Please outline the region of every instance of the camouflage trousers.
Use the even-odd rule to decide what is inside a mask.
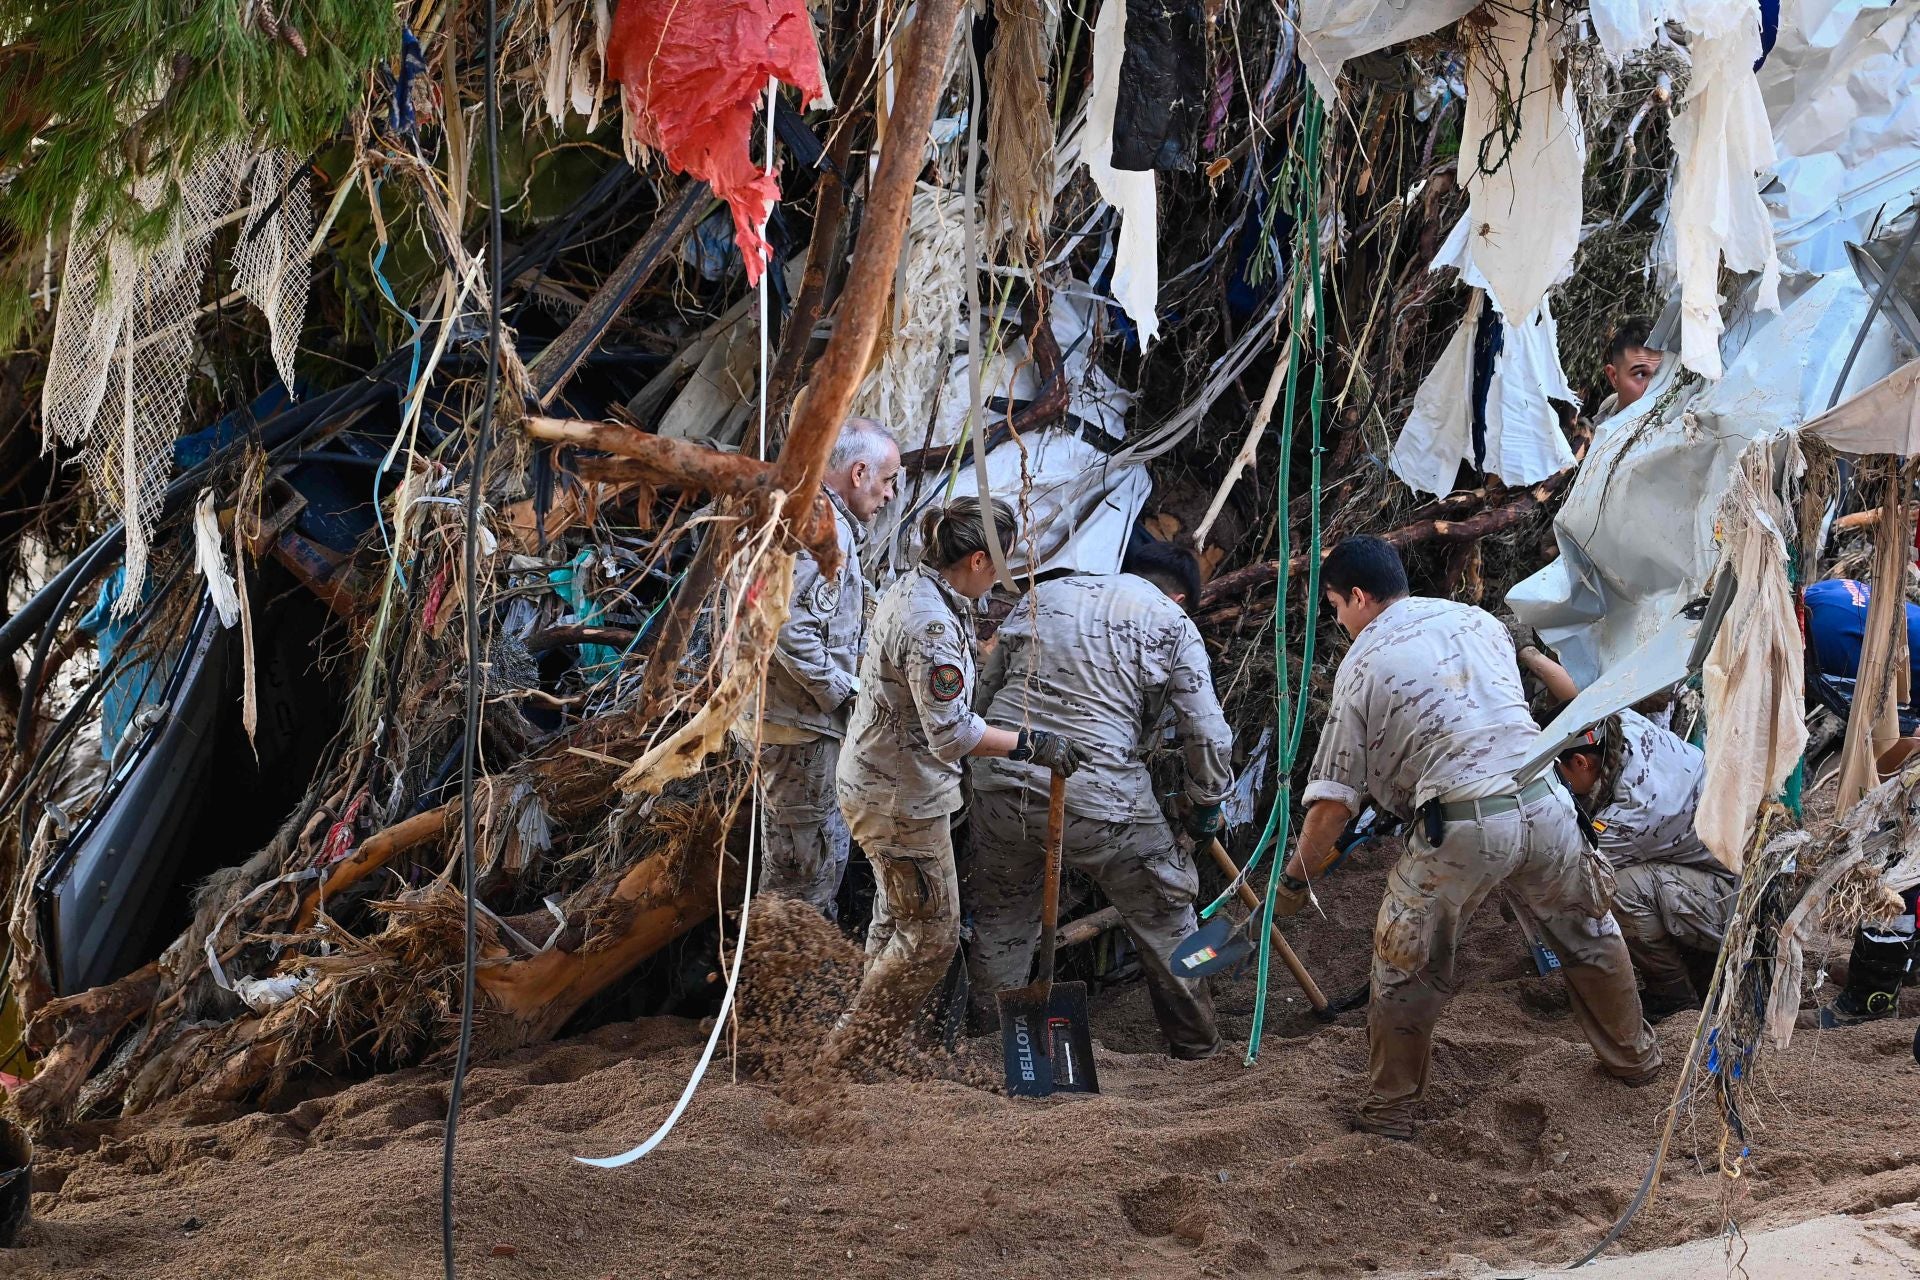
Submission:
[[[849,806],[846,814],[852,833],[873,866],[876,890],[862,982],[855,999],[828,1039],[823,1054],[829,1063],[841,1061],[849,1051],[903,1038],[928,995],[947,973],[959,941],[958,887],[949,816],[915,819]]]
[[[757,787],[761,808],[761,870],[758,891],[800,899],[817,908],[829,921],[837,918],[836,900],[849,858],[849,831],[835,796],[835,770],[841,743],[824,735],[801,743],[764,743],[759,746]],[[753,748],[736,737],[736,750],[743,756]]]
[[[1613,908],[1634,964],[1649,992],[1687,994],[1691,989],[1688,953],[1711,957],[1719,952],[1738,890],[1738,881],[1706,867],[1649,861],[1616,868]]]
[[[1177,978],[1168,966],[1175,946],[1198,926],[1194,906],[1199,880],[1192,857],[1178,846],[1166,821],[1140,822],[1101,821],[1068,813],[1063,835],[1063,865],[1090,877],[1121,916],[1140,957],[1158,1023],[1175,1057],[1204,1058],[1220,1045],[1207,980]],[[973,834],[963,893],[973,916],[974,940],[968,959],[970,982],[976,995],[1018,987],[1028,983],[1040,932],[1047,810],[1046,794],[1014,789],[975,792],[970,813]]]
[[[1557,790],[1517,809],[1449,824],[1439,847],[1428,846],[1418,830],[1392,872],[1376,923],[1369,1027],[1371,1093],[1359,1110],[1362,1126],[1392,1136],[1411,1136],[1413,1104],[1423,1096],[1427,1084],[1433,1028],[1456,987],[1455,968],[1460,940],[1473,914],[1497,886],[1506,885],[1560,958],[1576,1021],[1608,1074],[1629,1080],[1647,1075],[1661,1064],[1657,1045],[1643,1017],[1627,948],[1608,906],[1610,886],[1605,863],[1583,843],[1570,799]]]

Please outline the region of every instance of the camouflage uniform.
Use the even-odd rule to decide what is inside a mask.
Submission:
[[[944,974],[958,943],[958,892],[949,816],[962,807],[962,760],[984,736],[987,724],[969,706],[976,671],[969,606],[936,571],[922,565],[899,579],[879,601],[860,671],[860,686],[837,771],[838,798],[853,833],[875,869],[876,895],[862,988],[825,1051],[831,1061],[862,1037],[909,1020]]]
[[[866,531],[831,488],[823,490],[834,507],[842,565],[835,577],[824,576],[813,557],[803,552],[796,556],[792,602],[766,677],[757,747],[754,726],[748,721],[735,727],[735,749],[743,756],[757,751],[762,842],[760,890],[803,899],[831,919],[849,854],[849,830],[835,799],[835,772],[860,655],[867,591],[858,556]]]
[[[1614,909],[1633,960],[1651,994],[1684,999],[1690,992],[1688,951],[1698,957],[1718,954],[1737,893],[1738,879],[1723,868],[1694,833],[1695,815],[1706,773],[1702,752],[1630,709],[1620,713],[1621,751],[1616,777],[1603,777],[1592,807],[1600,849],[1613,865],[1616,882]]]
[[[1513,776],[1537,730],[1527,713],[1510,639],[1491,614],[1449,601],[1410,597],[1393,603],[1362,631],[1341,663],[1304,803],[1331,798],[1358,812],[1363,796],[1413,826],[1407,853],[1392,871],[1376,925],[1369,1028],[1371,1092],[1361,1109],[1362,1123],[1383,1133],[1410,1134],[1412,1106],[1425,1092],[1433,1026],[1452,992],[1458,944],[1475,909],[1503,882],[1515,891],[1561,959],[1575,1018],[1609,1074],[1638,1081],[1659,1065],[1658,1049],[1642,1017],[1627,950],[1608,907],[1610,873],[1580,836],[1572,800],[1557,784],[1529,789],[1516,805]],[[1428,844],[1415,812],[1432,799],[1451,806],[1486,806],[1477,818],[1449,820],[1439,847]]]
[[[1174,947],[1197,927],[1194,909],[1199,877],[1190,853],[1177,844],[1156,797],[1145,760],[1148,739],[1170,709],[1188,766],[1188,794],[1197,805],[1219,804],[1231,790],[1231,734],[1212,687],[1209,657],[1193,622],[1158,587],[1134,575],[1064,577],[1037,585],[1004,622],[980,685],[988,723],[1013,730],[1023,727],[1057,732],[1085,748],[1089,760],[1067,781],[1063,864],[1090,876],[1120,913],[1144,964],[1157,1019],[1176,1057],[1204,1057],[1219,1045],[1206,980],[1176,978],[1169,967]],[[969,958],[973,988],[982,993],[1026,984],[1038,936],[1049,775],[1039,766],[997,759],[982,762],[973,769],[972,841],[965,895],[973,914],[975,944]]]

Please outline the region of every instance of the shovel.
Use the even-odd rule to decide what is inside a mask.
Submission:
[[[1087,988],[1083,982],[1054,983],[1065,803],[1065,779],[1056,772],[1051,777],[1046,842],[1038,978],[1026,987],[1000,992],[996,996],[1002,1032],[1006,1090],[1013,1097],[1045,1097],[1057,1092],[1098,1093],[1089,1021]]]

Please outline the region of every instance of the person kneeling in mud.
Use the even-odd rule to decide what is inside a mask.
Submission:
[[[853,837],[871,862],[877,887],[861,988],[823,1047],[823,1061],[831,1067],[904,1033],[951,961],[959,940],[958,887],[950,822],[962,805],[962,761],[969,756],[1026,760],[1069,776],[1083,759],[1078,747],[1056,734],[990,728],[969,704],[976,674],[973,605],[995,581],[981,503],[971,497],[929,512],[923,521],[921,562],[884,593],[871,624],[854,706],[837,770],[837,795]],[[1002,547],[1014,545],[1016,526],[1012,508],[995,499],[989,508]]]
[[[1043,726],[1086,747],[1089,759],[1066,788],[1062,864],[1090,877],[1120,914],[1144,966],[1156,1019],[1176,1059],[1206,1058],[1220,1046],[1207,980],[1176,977],[1169,965],[1175,947],[1197,927],[1194,902],[1200,880],[1191,854],[1179,846],[1155,795],[1144,746],[1170,710],[1187,761],[1190,834],[1209,840],[1221,826],[1220,805],[1232,788],[1230,730],[1213,689],[1210,663],[1203,641],[1183,606],[1199,597],[1199,570],[1192,554],[1165,543],[1147,545],[1129,556],[1117,575],[1071,575],[1040,583],[1018,603],[1001,628],[980,687],[989,724]],[[1033,765],[992,761],[973,777],[972,850],[965,887],[976,933],[969,958],[977,1019],[990,1013],[990,993],[1027,984],[1039,934],[1049,778]]]
[[[1695,834],[1695,816],[1706,774],[1703,752],[1632,710],[1604,719],[1558,757],[1558,772],[1582,806],[1600,851],[1611,863],[1616,881],[1612,908],[1644,987],[1642,1002],[1647,1017],[1654,1022],[1680,1009],[1697,1006],[1706,993],[1737,894],[1738,878],[1721,866]]]
[[[1527,711],[1513,647],[1502,624],[1480,609],[1446,600],[1412,597],[1398,552],[1381,538],[1361,537],[1340,542],[1322,564],[1324,595],[1354,644],[1342,660],[1303,800],[1309,812],[1272,904],[1277,915],[1296,915],[1310,895],[1310,880],[1335,862],[1337,840],[1365,798],[1410,825],[1407,852],[1391,872],[1375,929],[1369,1016],[1370,1091],[1353,1122],[1357,1128],[1397,1139],[1412,1138],[1414,1108],[1426,1088],[1434,1025],[1455,987],[1454,968],[1462,934],[1473,914],[1497,886],[1508,886],[1559,956],[1575,1018],[1607,1073],[1634,1087],[1655,1079],[1661,1056],[1641,1008],[1625,943],[1609,908],[1612,875],[1581,834],[1573,801],[1557,782],[1542,778],[1522,786],[1513,778],[1538,731]]]

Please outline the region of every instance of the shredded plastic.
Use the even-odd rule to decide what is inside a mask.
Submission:
[[[705,181],[730,208],[749,283],[757,284],[771,253],[762,231],[779,191],[776,178],[756,164],[750,150],[750,133],[770,76],[798,89],[808,101],[825,94],[820,57],[807,7],[799,0],[714,0],[696,7],[669,0],[625,0],[615,14],[607,52],[608,75],[622,86],[622,99],[633,143],[659,152],[674,169]]]

